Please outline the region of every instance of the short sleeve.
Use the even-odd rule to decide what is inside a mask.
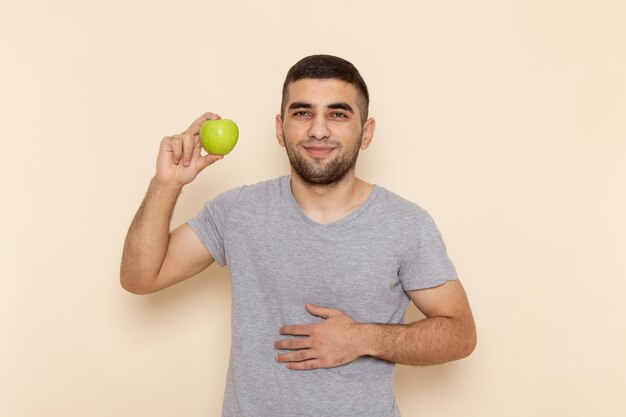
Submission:
[[[187,223],[200,239],[205,246],[209,251],[216,262],[221,266],[226,265],[226,241],[227,225],[229,209],[233,196],[233,192],[226,192],[219,195],[206,203],[201,211],[194,217],[188,220]]]
[[[457,278],[456,270],[451,260],[449,259],[444,241],[431,216],[424,212],[414,229],[410,233],[408,248],[400,264],[399,277],[404,290],[409,291],[435,287],[444,283],[449,280],[453,280]]]

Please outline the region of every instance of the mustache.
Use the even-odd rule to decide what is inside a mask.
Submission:
[[[307,139],[303,139],[299,141],[298,140],[297,145],[302,146],[331,146],[339,148],[341,147],[341,143],[337,141],[333,140],[327,140]]]

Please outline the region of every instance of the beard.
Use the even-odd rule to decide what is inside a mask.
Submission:
[[[286,145],[285,147],[291,165],[298,175],[307,183],[311,185],[331,186],[338,183],[355,167],[361,144],[361,133],[354,142],[352,146],[346,147],[339,142],[330,140],[324,141],[313,139],[300,140],[293,146]],[[313,144],[334,146],[337,154],[333,159],[324,162],[322,158],[314,158],[313,162],[309,161],[303,153],[302,147]],[[285,144],[290,143],[285,137]]]

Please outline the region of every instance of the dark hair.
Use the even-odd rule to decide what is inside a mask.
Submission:
[[[358,95],[358,102],[360,109],[361,122],[364,124],[368,117],[369,95],[367,87],[357,68],[347,60],[337,57],[329,55],[312,55],[302,59],[290,68],[284,82],[282,92],[281,117],[284,116],[284,112],[287,101],[287,90],[289,84],[301,79],[336,79],[344,81],[356,87]]]

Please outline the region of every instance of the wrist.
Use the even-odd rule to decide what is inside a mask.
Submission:
[[[151,188],[155,188],[162,191],[169,192],[173,192],[180,193],[184,185],[177,183],[170,183],[162,181],[155,175],[151,180]]]
[[[373,344],[374,346],[375,335],[374,337],[375,327],[373,324],[365,323],[356,323],[354,330],[354,338],[355,342],[354,344],[356,352],[355,352],[359,357],[366,356],[375,356],[376,353]]]

